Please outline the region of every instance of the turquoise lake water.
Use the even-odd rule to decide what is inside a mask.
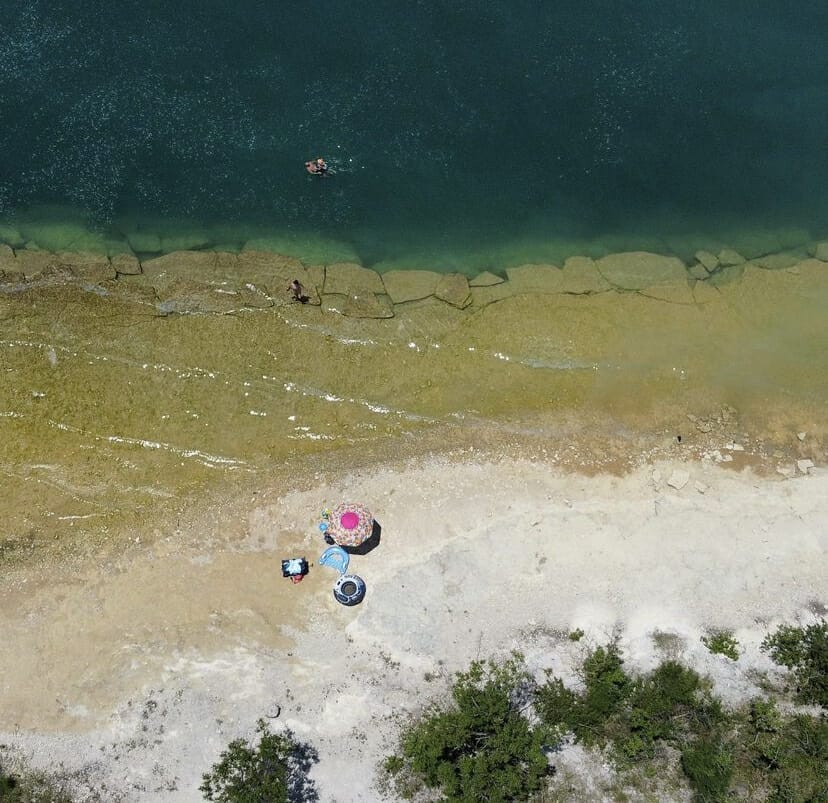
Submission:
[[[825,236],[828,226],[828,47],[828,4],[807,0],[798,3],[701,0],[564,0],[560,2],[359,2],[272,3],[259,0],[158,2],[5,0],[0,38],[0,221],[9,223],[76,213],[90,228],[117,236],[136,230],[211,230],[207,245],[240,247],[253,233],[304,242],[314,238],[343,242],[366,265],[393,263],[452,268],[465,261],[480,266],[580,251],[642,247],[669,251],[670,242],[733,243],[741,231],[786,230],[782,245]],[[320,180],[306,175],[302,162],[319,154],[329,159],[335,175]]]

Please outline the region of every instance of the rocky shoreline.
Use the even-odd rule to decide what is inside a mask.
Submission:
[[[246,250],[238,253],[207,251],[178,251],[146,259],[125,253],[109,256],[87,252],[49,252],[0,246],[0,292],[7,294],[69,282],[105,295],[155,306],[159,314],[228,313],[243,309],[262,309],[292,303],[287,287],[295,279],[302,284],[309,304],[352,318],[393,318],[405,305],[431,303],[476,310],[511,297],[530,295],[592,295],[609,292],[634,293],[673,304],[703,304],[717,297],[718,288],[771,272],[806,273],[823,271],[828,260],[828,242],[819,242],[807,253],[785,251],[748,259],[728,247],[716,254],[699,250],[690,265],[676,257],[641,251],[617,253],[594,259],[583,256],[570,257],[561,264],[528,264],[505,268],[501,275],[486,270],[470,278],[462,273],[442,273],[426,270],[391,270],[383,274],[350,261],[310,265],[297,258],[264,251]]]

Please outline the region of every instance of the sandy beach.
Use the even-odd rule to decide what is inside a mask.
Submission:
[[[317,487],[253,497],[211,513],[224,521],[190,521],[178,536],[135,548],[71,576],[45,581],[20,575],[0,593],[0,625],[6,646],[0,657],[2,742],[37,766],[62,767],[85,787],[128,801],[197,801],[200,778],[232,738],[252,734],[257,717],[267,717],[275,729],[288,728],[319,753],[310,775],[321,801],[377,801],[376,764],[394,748],[400,722],[446,692],[452,674],[476,658],[499,658],[518,648],[538,674],[548,666],[574,683],[573,667],[589,648],[617,637],[632,668],[647,670],[668,650],[715,680],[717,691],[734,703],[755,694],[760,677],[778,672],[757,646],[766,632],[778,622],[808,621],[825,611],[828,475],[815,467],[792,478],[727,469],[709,459],[647,463],[625,476],[566,472],[552,461],[490,460],[471,452],[411,461],[406,465],[328,477]],[[314,524],[322,506],[344,498],[366,500],[382,526],[382,542],[371,554],[353,557],[351,567],[369,586],[362,605],[344,608],[332,598],[333,571],[315,565],[302,585],[281,579],[278,559],[303,553],[313,562],[325,546]],[[708,652],[699,638],[713,627],[732,629],[744,652],[736,664]],[[605,800],[601,772],[594,771],[577,799]],[[204,543],[204,531],[226,523],[224,544]],[[559,771],[579,767],[579,752],[560,754]],[[577,627],[586,633],[579,643],[569,641],[566,634]]]

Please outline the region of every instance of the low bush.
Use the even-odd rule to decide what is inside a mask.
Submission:
[[[0,802],[5,803],[72,803],[72,798],[62,781],[47,774],[27,769],[12,772],[0,763]]]
[[[740,764],[738,774],[744,785],[762,789],[770,800],[803,803],[828,800],[828,721],[824,716],[811,716],[803,714],[781,715],[773,701],[755,700],[745,709],[735,714],[734,719],[739,723],[737,749]]]
[[[719,738],[709,734],[700,737],[687,745],[681,752],[681,766],[694,792],[695,800],[713,803],[727,799],[733,773],[733,752],[727,748]]]
[[[828,709],[828,623],[822,620],[805,628],[783,625],[763,640],[761,648],[767,652],[775,662],[788,668],[794,674],[796,697],[801,702],[819,705]]]
[[[232,741],[209,773],[203,774],[203,782],[199,788],[206,800],[226,803],[288,803],[289,761],[297,746],[289,736],[272,733],[263,719],[257,722],[258,744],[254,746],[242,739]]]
[[[402,735],[400,754],[387,758],[384,767],[402,797],[413,797],[422,786],[439,791],[445,803],[470,803],[526,800],[541,789],[550,767],[543,749],[543,730],[532,727],[522,713],[520,702],[525,695],[529,680],[519,661],[519,656],[502,664],[474,662],[467,673],[458,673],[451,691],[452,704],[446,707],[436,706]]]
[[[701,640],[711,653],[720,654],[734,661],[738,660],[739,656],[738,642],[730,631],[715,631],[707,635],[702,636]]]

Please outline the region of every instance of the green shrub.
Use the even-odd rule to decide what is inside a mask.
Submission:
[[[446,709],[434,708],[401,737],[401,755],[387,758],[384,766],[387,774],[404,776],[405,786],[397,782],[397,792],[409,797],[417,790],[409,783],[412,777],[431,789],[438,789],[447,803],[477,803],[481,801],[502,801],[525,800],[540,789],[549,770],[543,748],[543,730],[532,728],[516,703],[529,680],[520,665],[519,656],[501,665],[473,662],[468,672],[458,674],[452,689],[453,704]]]
[[[625,712],[624,726],[617,738],[617,748],[624,759],[633,760],[653,756],[658,741],[675,742],[693,735],[705,732],[721,720],[723,714],[720,704],[710,693],[709,687],[696,672],[673,661],[665,661],[649,674],[637,680]]]
[[[627,697],[633,686],[631,679],[626,675],[617,645],[612,644],[607,647],[599,647],[586,658],[582,667],[584,688],[580,695],[566,688],[560,679],[551,676],[536,692],[536,710],[552,738],[559,738],[565,732],[572,731],[578,740],[587,745],[602,745],[612,738],[613,718]]]
[[[579,699],[575,692],[567,688],[559,678],[550,677],[547,682],[538,689],[536,693],[535,707],[539,717],[546,727],[548,731],[550,741],[558,742],[565,733],[574,730],[576,708],[579,703]]]
[[[728,631],[714,631],[709,634],[701,637],[701,641],[708,649],[711,653],[720,654],[734,661],[738,660],[739,655],[738,642],[734,637],[732,633]]]
[[[799,702],[816,704],[828,709],[828,624],[823,619],[820,623],[810,625],[805,628],[783,625],[763,640],[761,648],[769,653],[772,659],[792,671],[796,682],[796,695]]]
[[[748,780],[752,770],[754,783],[769,791],[769,800],[790,803],[805,803],[828,800],[828,721],[825,717],[800,714],[785,716],[779,713],[773,701],[754,701],[749,705],[746,726],[740,730],[738,743],[743,765],[743,773]]]
[[[578,628],[568,633],[568,638],[570,641],[577,642],[581,640],[585,634],[583,630]]]
[[[271,733],[265,721],[260,719],[257,724],[257,732],[260,736],[258,745],[252,746],[242,739],[232,741],[209,773],[203,774],[203,782],[199,788],[206,800],[224,803],[287,803],[288,793],[289,759],[297,747],[290,737]]]
[[[612,644],[606,648],[600,647],[584,660],[583,669],[585,689],[573,712],[572,730],[580,740],[587,744],[605,743],[608,735],[606,726],[628,696],[632,686],[632,682],[623,669],[623,663],[617,645]]]
[[[703,803],[715,803],[726,799],[733,774],[733,756],[717,736],[705,735],[690,743],[682,750],[681,757],[682,768],[694,792],[694,799]]]

